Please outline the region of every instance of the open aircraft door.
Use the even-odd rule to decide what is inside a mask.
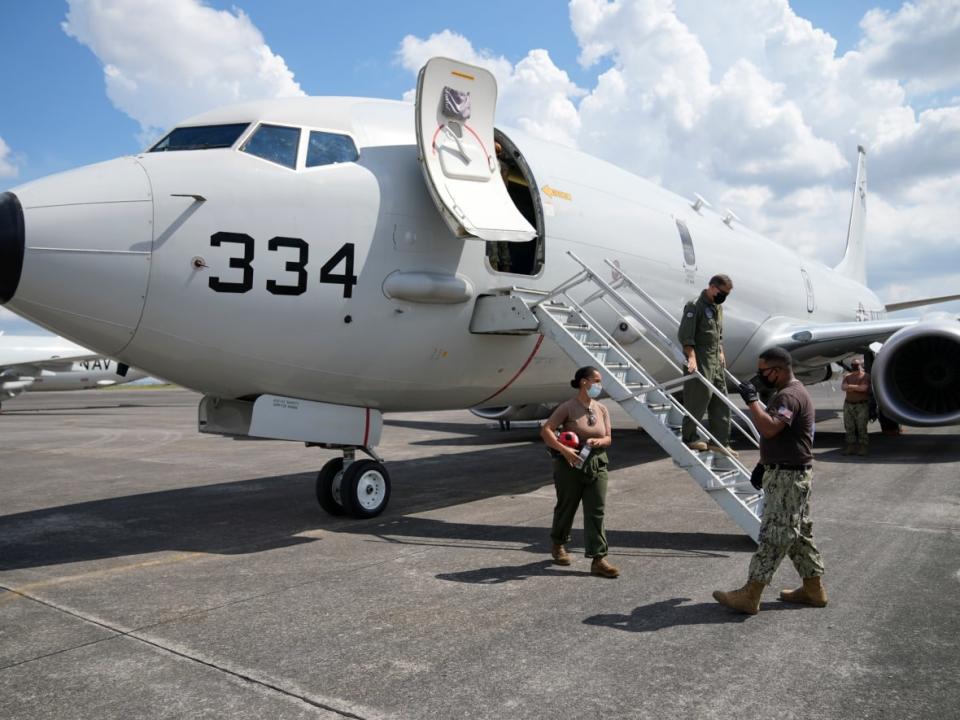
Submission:
[[[429,60],[419,73],[416,100],[416,124],[419,158],[429,190],[443,217],[457,236],[492,241],[524,242],[536,238],[537,232],[516,208],[507,191],[494,150],[494,119],[497,91],[496,82],[492,74],[481,68],[440,57]]]

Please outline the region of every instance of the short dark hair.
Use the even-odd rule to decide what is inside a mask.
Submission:
[[[780,367],[792,368],[792,358],[788,351],[779,346],[775,346],[761,352],[758,358]]]
[[[595,372],[599,373],[599,370],[593,366],[583,366],[576,371],[574,379],[570,381],[570,386],[576,389],[579,388],[579,382],[586,377],[593,374]]]
[[[732,289],[733,285],[732,281],[728,275],[724,274],[717,274],[712,276],[708,284],[719,288],[728,287]]]

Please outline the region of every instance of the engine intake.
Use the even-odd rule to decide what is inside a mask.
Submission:
[[[898,331],[883,345],[873,365],[871,377],[874,390],[879,406],[888,417],[905,425],[930,427],[960,423],[960,325],[956,322],[924,322]]]

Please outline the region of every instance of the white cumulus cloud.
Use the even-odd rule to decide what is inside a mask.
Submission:
[[[870,72],[878,76],[896,79],[906,78],[906,88],[911,92],[922,93],[954,87],[960,82],[960,4],[953,0],[919,0],[907,2],[896,12],[879,9],[872,10],[865,15],[861,23],[864,35],[858,49],[864,54]]]
[[[296,96],[304,94],[282,57],[273,53],[260,32],[241,10],[219,11],[206,6],[198,0],[69,0],[69,10],[63,28],[66,33],[91,49],[102,63],[107,94],[113,104],[140,124],[144,139],[155,137],[159,132],[186,117],[220,105],[263,98]]]
[[[578,89],[543,50],[534,50],[516,64],[491,51],[477,51],[468,38],[446,30],[423,39],[406,36],[397,55],[413,74],[433,55],[446,55],[489,68],[496,75],[502,94],[497,119],[576,146],[684,194],[701,193],[718,208],[732,207],[752,228],[829,264],[838,262],[843,249],[859,144],[868,147],[868,224],[870,280],[888,300],[960,292],[955,268],[960,254],[960,10],[957,0],[917,0],[894,12],[870,11],[861,22],[863,36],[855,49],[838,56],[836,39],[795,13],[787,0],[730,0],[717,4],[694,0],[570,0],[570,24],[579,44],[581,66],[602,68],[593,87]],[[924,105],[911,104],[923,92]],[[939,103],[934,93],[953,98]]]
[[[572,146],[579,131],[580,118],[573,100],[583,93],[562,69],[555,65],[546,50],[533,49],[515,65],[504,57],[482,50],[476,50],[467,38],[447,29],[423,39],[410,35],[403,38],[396,59],[405,68],[415,75],[430,58],[438,56],[449,57],[487,69],[496,77],[498,88],[497,117],[501,123],[514,125],[545,139]],[[408,100],[414,100],[415,90],[410,90],[403,96]]]
[[[13,178],[17,177],[19,170],[18,166],[10,148],[1,136],[0,138],[0,178]]]

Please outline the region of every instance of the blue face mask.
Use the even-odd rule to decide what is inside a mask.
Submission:
[[[602,392],[602,386],[598,383],[594,383],[587,389],[587,393],[590,398],[596,398],[600,396]]]

